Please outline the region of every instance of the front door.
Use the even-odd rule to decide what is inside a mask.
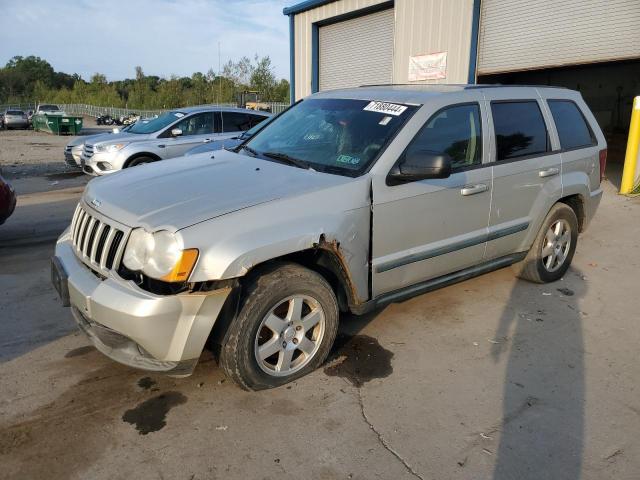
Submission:
[[[377,296],[480,263],[484,256],[491,199],[492,179],[491,167],[483,163],[483,135],[481,118],[484,107],[475,102],[446,106],[432,115],[407,147],[448,155],[452,161],[452,174],[449,178],[423,180],[397,185],[382,185],[373,194],[373,230],[372,277],[373,295]]]
[[[215,131],[214,112],[203,112],[194,114],[184,118],[172,126],[167,131],[167,138],[163,138],[161,142],[164,146],[165,152],[164,158],[171,158],[184,155],[187,151],[196,146],[215,139],[214,135]],[[176,129],[181,130],[181,135],[177,136],[171,136],[171,131]]]

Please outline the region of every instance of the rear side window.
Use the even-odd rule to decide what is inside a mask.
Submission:
[[[251,120],[248,114],[244,113],[236,112],[222,112],[223,124],[223,132],[229,132],[244,131],[249,129],[252,125]]]
[[[497,162],[527,156],[544,153],[549,150],[549,144],[546,126],[537,101],[523,101],[492,102],[491,106],[497,146]]]
[[[446,154],[452,159],[452,170],[459,170],[482,163],[482,137],[479,104],[465,104],[448,107],[441,110],[429,119],[425,125],[412,141],[411,148]]]
[[[248,114],[250,123],[250,126],[253,127],[259,124],[268,117],[259,115]]]
[[[548,104],[554,120],[559,137],[560,143],[562,149],[572,149],[590,146],[596,144],[594,136],[578,106],[573,101],[567,100],[549,100]]]

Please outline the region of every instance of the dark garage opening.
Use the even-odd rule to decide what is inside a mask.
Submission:
[[[560,86],[580,91],[592,111],[605,134],[608,144],[608,164],[606,172],[607,176],[615,185],[619,186],[626,148],[633,98],[640,94],[640,60],[630,60],[536,70],[478,76],[478,83],[523,84]]]

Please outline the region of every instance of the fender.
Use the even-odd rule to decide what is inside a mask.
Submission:
[[[253,268],[267,261],[317,248],[327,249],[328,244],[336,248],[328,248],[334,253],[339,252],[340,263],[344,266],[347,278],[351,279],[353,298],[364,300],[368,298],[370,213],[369,183],[367,179],[357,179],[339,186],[298,196],[294,199],[284,198],[236,211],[179,231],[183,244],[200,249],[200,255],[189,282],[198,282],[236,278],[244,276]]]

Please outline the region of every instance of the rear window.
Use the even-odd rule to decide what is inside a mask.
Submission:
[[[491,106],[497,146],[497,160],[502,161],[527,156],[544,153],[549,150],[549,144],[546,126],[540,109],[537,102],[533,100],[523,101],[492,102]]]
[[[24,112],[19,110],[9,110],[5,113],[8,115],[24,115]]]
[[[567,100],[549,100],[548,104],[554,120],[559,137],[560,143],[562,149],[573,149],[595,145],[595,138],[579,108],[573,101]]]

